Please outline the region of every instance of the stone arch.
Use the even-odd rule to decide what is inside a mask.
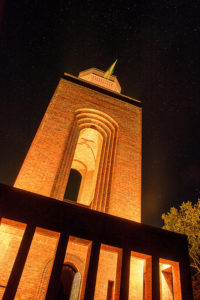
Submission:
[[[36,296],[35,297],[36,300],[42,299],[44,298],[46,293],[46,289],[48,285],[49,278],[51,271],[53,260],[54,259],[48,259],[46,262],[41,275],[40,280],[40,281]]]
[[[55,181],[52,191],[51,196],[58,199],[62,200],[67,182],[79,136],[81,131],[87,128],[91,128],[97,131],[102,137],[102,144],[101,155],[99,163],[98,172],[95,189],[94,196],[91,202],[90,207],[103,212],[107,212],[109,204],[109,199],[112,177],[112,173],[114,162],[117,141],[118,135],[118,124],[110,116],[103,112],[93,109],[85,108],[75,110],[74,121],[72,127],[71,133],[68,139],[65,152],[62,159]]]
[[[87,274],[87,262],[82,258],[78,255],[73,253],[73,249],[69,249],[69,253],[68,251],[64,261],[64,264],[67,264],[71,266],[76,269],[79,274],[80,272],[81,277],[80,288],[80,299],[83,299],[83,297],[85,289],[85,285]],[[77,239],[73,237],[70,237],[70,241],[76,243],[78,243],[82,241],[77,241]]]

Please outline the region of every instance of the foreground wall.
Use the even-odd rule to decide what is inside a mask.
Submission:
[[[84,207],[67,202],[63,202],[22,191],[0,184],[1,221],[0,232],[1,249],[0,266],[1,277],[0,288],[2,299],[59,299],[58,295],[61,290],[63,266],[67,265],[75,269],[72,291],[77,294],[75,299],[100,300],[116,299],[125,300],[131,299],[156,300],[193,300],[186,237],[177,234],[90,210]]]

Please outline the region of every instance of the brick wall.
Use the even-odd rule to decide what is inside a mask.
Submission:
[[[50,196],[57,177],[59,173],[63,158],[67,150],[68,158],[68,167],[62,170],[65,179],[59,188],[64,191],[66,185],[75,146],[71,145],[70,136],[74,125],[75,117],[75,111],[78,109],[88,108],[100,111],[108,115],[116,121],[119,127],[114,163],[112,170],[112,179],[108,207],[108,213],[136,221],[140,222],[141,218],[141,108],[118,99],[104,94],[69,81],[61,79],[42,121],[15,183],[15,187],[17,187],[44,195]],[[77,137],[71,140],[75,142]],[[62,200],[61,195],[58,199]]]
[[[140,222],[141,218],[141,108],[133,104],[128,103],[100,92],[65,79],[61,79],[45,114],[19,173],[14,186],[26,190],[47,196],[53,196],[62,201],[79,133],[75,128],[79,122],[75,115],[77,110],[90,109],[101,113],[100,120],[104,114],[113,120],[117,127],[112,134],[112,139],[107,139],[107,144],[112,143],[112,156],[107,158],[105,165],[101,165],[101,177],[97,176],[97,185],[102,186],[110,185],[102,190],[102,199],[108,197],[106,212],[121,217]],[[57,237],[48,236],[48,234],[36,233],[33,240],[16,296],[16,299],[44,299],[54,258],[57,242]],[[116,251],[112,252],[109,247],[101,249],[97,278],[98,286],[95,291],[95,299],[100,300],[106,299],[108,280],[114,281],[115,300],[118,298],[120,283],[121,257]],[[65,263],[73,264],[82,276],[80,299],[83,299],[89,261],[90,245],[75,238],[70,238],[65,259]],[[20,235],[17,231],[11,239],[15,245],[14,249],[10,249],[9,255],[15,256],[20,239]],[[101,210],[103,206],[91,204],[91,207]],[[108,127],[108,131],[105,136],[111,134]],[[100,193],[98,193],[97,202],[99,201]],[[96,126],[102,127],[97,121]],[[86,119],[90,117],[88,112]],[[105,148],[105,153],[109,150]]]

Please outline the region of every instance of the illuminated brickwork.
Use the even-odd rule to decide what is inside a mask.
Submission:
[[[82,175],[84,180],[79,193],[78,202],[87,205],[94,209],[140,222],[141,218],[141,108],[131,103],[127,103],[112,96],[100,92],[65,79],[61,79],[27,155],[14,186],[30,191],[62,200],[71,167],[75,167]],[[110,258],[111,252],[104,251],[101,258],[98,280],[98,288],[95,293],[97,300],[106,298],[108,280],[113,280],[116,293],[120,286],[116,284],[116,261]],[[101,76],[102,72],[95,71],[96,75],[87,71],[80,73],[80,77],[95,84],[99,84],[120,93],[121,89],[116,77],[112,76],[110,80],[106,80]],[[83,252],[79,246],[74,247],[71,242],[68,246],[68,252],[72,254],[69,261],[75,265],[85,280],[83,268],[86,263],[74,262],[75,255],[79,255],[79,259],[83,261]],[[91,146],[95,159],[98,153],[98,168],[97,170],[97,158],[94,167],[92,167],[92,157],[89,161],[89,144],[84,148],[83,142],[87,139],[93,142]],[[94,148],[94,139],[101,136],[101,148]],[[91,133],[87,137],[83,130],[91,129]],[[110,265],[110,270],[105,278],[105,269]],[[82,282],[81,295],[84,295],[84,286]],[[95,173],[96,179],[91,180],[92,172]],[[89,192],[92,188],[92,181],[94,191]],[[87,194],[92,194],[88,200]],[[80,158],[85,156],[85,160]]]
[[[101,71],[93,68],[79,73],[79,78],[83,79],[90,82],[116,92],[121,92],[121,88],[116,76],[110,76],[109,80],[107,80],[103,77],[104,73]]]
[[[99,131],[103,138],[102,152],[96,184],[95,196],[91,204],[91,208],[95,209],[128,219],[141,222],[141,108],[137,106],[133,99],[131,104],[117,98],[114,93],[112,97],[91,88],[81,85],[81,79],[76,83],[62,78],[59,84],[46,112],[17,178],[14,186],[30,191],[62,200],[70,171],[78,137],[82,129],[87,128],[92,128]]]
[[[104,300],[102,299],[107,299],[108,286],[108,282],[111,281],[113,282],[113,298],[117,300],[119,299],[120,273],[121,275],[121,263],[120,265],[121,257],[122,253],[121,253],[120,249],[115,249],[115,248],[104,245],[102,245],[100,253],[98,269],[96,285],[95,294],[95,299]]]
[[[166,260],[164,259],[160,259],[160,299],[163,300],[177,300],[182,299],[180,282],[180,278],[179,263],[177,262]]]
[[[58,240],[59,234],[55,234],[51,232],[43,230],[37,229],[36,230],[26,262],[19,285],[16,296],[16,299],[45,299],[46,292],[50,276],[54,258]]]
[[[46,291],[48,284],[55,253],[56,248],[59,235],[52,232],[38,229],[35,233],[34,237],[28,257],[23,272],[15,298],[16,300],[39,299],[45,299]],[[0,256],[0,263],[1,267],[0,276],[1,280],[0,285],[0,299],[2,299],[3,294],[17,254],[24,231],[25,227],[24,225],[16,222],[12,222],[9,220],[3,220],[0,227],[0,246],[2,250]]]
[[[24,225],[16,222],[6,221],[8,220],[3,220],[1,221],[0,232],[0,266],[1,264],[0,273],[0,299],[2,299],[9,277],[20,245],[24,231],[25,227]]]
[[[102,70],[90,69],[80,73],[78,78],[68,75],[61,79],[45,114],[19,173],[14,186],[18,188],[64,201],[66,189],[72,169],[78,172],[81,178],[77,202],[92,209],[141,223],[141,129],[142,115],[140,102],[120,94],[121,88],[115,75],[105,80]],[[28,254],[18,286],[15,299],[34,299],[41,300],[45,299],[55,258],[56,252],[59,247],[60,233],[42,229],[37,227]],[[100,250],[94,294],[94,300],[119,300],[124,253],[121,249],[101,243]],[[64,266],[61,272],[59,294],[65,293],[63,286],[66,272],[75,272],[77,279],[73,281],[72,288],[74,299],[84,300],[84,295],[87,288],[87,277],[90,264],[93,241],[85,240],[70,235],[69,241],[62,260]],[[129,260],[127,267],[130,277],[127,281],[129,286],[126,299],[133,300],[152,300],[152,259],[151,255],[129,251]],[[0,271],[1,278],[0,295],[1,300],[8,281],[23,236],[25,225],[19,225],[15,222],[1,222],[0,233],[0,245],[3,250],[0,254],[0,264],[5,267]],[[178,263],[160,260],[160,300],[181,300],[181,293],[179,267]],[[72,222],[80,222],[77,218]]]
[[[84,297],[85,286],[86,282],[88,267],[90,255],[91,246],[91,242],[76,238],[72,237],[70,237],[64,261],[64,263],[69,264],[71,264],[76,267],[79,272],[80,272],[82,277],[80,291],[80,299],[83,299]]]
[[[189,261],[186,237],[172,232],[168,232],[139,223],[130,221],[92,210],[82,205],[74,205],[74,203],[57,200],[0,184],[1,214],[0,237],[0,247],[1,299],[4,292],[3,300],[20,299],[43,299],[50,300],[54,299],[97,300],[101,299],[110,300],[121,299],[140,300],[192,300],[189,269]],[[66,297],[67,293],[63,294],[63,287],[69,287],[69,282],[71,288],[66,291],[72,292],[75,298]],[[17,223],[22,221],[28,225]]]
[[[151,292],[152,288],[151,283],[151,271],[152,265],[151,256],[140,253],[135,252],[131,252],[130,266],[129,293],[129,300],[147,300],[151,299]]]

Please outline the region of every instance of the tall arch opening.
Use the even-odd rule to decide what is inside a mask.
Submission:
[[[64,198],[67,197],[67,191],[72,189],[72,197],[74,188],[74,193],[78,188],[78,183],[80,188],[77,197],[77,202],[86,205],[90,205],[94,197],[95,190],[101,154],[103,139],[101,134],[96,129],[92,128],[83,128],[80,132],[77,143],[73,159],[69,178]],[[80,174],[79,179],[81,175],[81,180],[74,178],[78,176],[77,175],[73,178],[71,174]]]
[[[93,109],[83,108],[75,110],[75,118],[66,148],[61,161],[51,193],[51,197],[62,200],[68,197],[64,196],[71,169],[77,170],[82,176],[77,202],[89,206],[93,209],[98,210],[103,212],[107,212],[109,207],[109,201],[112,185],[113,168],[115,163],[115,156],[118,137],[118,125],[114,119],[103,112]]]
[[[60,280],[60,285],[58,295],[58,300],[78,300],[80,290],[81,282],[81,273],[76,270],[75,268],[68,264],[64,264],[62,268],[62,270]]]
[[[76,202],[77,202],[79,192],[81,183],[82,177],[81,173],[75,169],[72,168],[70,171],[69,177],[65,192],[64,196],[64,200],[70,200]]]

